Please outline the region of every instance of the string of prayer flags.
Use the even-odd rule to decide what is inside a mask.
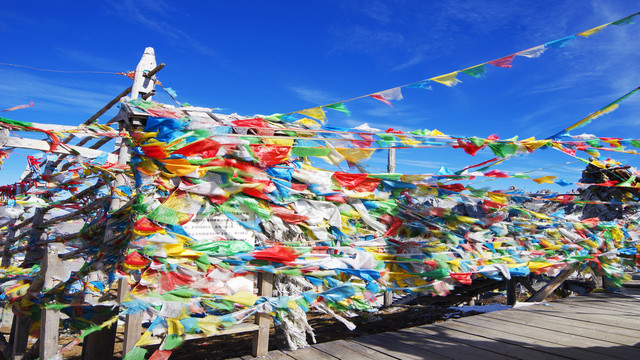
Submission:
[[[483,77],[485,73],[485,69],[484,65],[489,64],[505,68],[510,68],[516,55],[531,58],[536,58],[540,56],[549,48],[562,48],[566,46],[578,36],[585,38],[603,29],[609,25],[619,25],[632,24],[635,17],[640,13],[636,13],[618,20],[572,35],[558,39],[490,61],[482,63],[478,65],[422,80],[405,85],[356,97],[333,104],[321,106],[313,109],[321,109],[325,107],[332,108],[332,106],[359,99],[366,97],[370,97],[392,106],[390,100],[399,100],[403,98],[400,92],[402,87],[408,87],[424,89],[431,89],[430,82],[436,82],[451,87],[456,85],[461,82],[457,77],[458,73],[462,72],[468,75],[476,78]],[[324,114],[320,115],[317,110],[314,110],[317,116],[307,115],[324,123],[325,119]],[[295,112],[303,115],[305,110]]]
[[[640,87],[637,87],[616,100],[597,111],[591,114],[574,124],[570,126],[550,137],[551,138],[555,138],[572,130],[580,128],[585,126],[595,119],[601,116],[612,112],[616,110],[619,106],[619,104],[640,91]]]

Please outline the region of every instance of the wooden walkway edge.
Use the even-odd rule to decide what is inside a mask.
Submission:
[[[591,294],[586,296],[572,297],[541,305],[537,304],[472,316],[380,334],[318,344],[294,351],[270,351],[265,357],[255,358],[248,356],[234,359],[306,360],[313,359],[385,360],[400,359],[544,359],[640,359],[640,299],[618,294]]]

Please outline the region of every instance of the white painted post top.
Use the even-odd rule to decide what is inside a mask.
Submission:
[[[130,98],[134,99],[138,98],[141,94],[145,94],[153,91],[155,85],[153,80],[148,78],[144,76],[144,72],[153,70],[156,66],[156,62],[154,49],[151,47],[147,47],[144,52],[142,57],[136,68]]]

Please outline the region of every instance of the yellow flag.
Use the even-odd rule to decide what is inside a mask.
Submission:
[[[507,202],[507,197],[506,195],[492,192],[488,192],[487,195],[491,200],[492,201],[497,203],[506,204]]]
[[[539,184],[547,183],[552,184],[557,177],[555,176],[544,176],[542,177],[531,179],[535,182]]]
[[[366,160],[370,158],[376,149],[364,149],[342,148],[336,148],[335,150],[341,155],[348,161],[354,163],[362,160]]]
[[[230,296],[226,296],[225,299],[226,300],[245,305],[250,306],[254,305],[258,298],[258,296],[246,291],[241,291],[237,293]]]
[[[321,107],[317,107],[315,108],[306,109],[296,112],[298,113],[313,118],[322,122],[323,123],[325,123],[326,119],[326,115]]]
[[[401,141],[404,144],[409,146],[413,146],[421,144],[421,142],[413,139],[409,137],[401,135],[397,135],[397,136]]]
[[[175,176],[185,176],[194,172],[194,170],[198,170],[199,166],[195,165],[191,165],[186,159],[165,159],[165,160],[160,161],[164,163],[166,169]]]
[[[135,346],[139,347],[147,345],[149,345],[153,342],[151,338],[152,333],[149,331],[145,331],[140,338],[136,343]]]
[[[437,82],[451,87],[461,82],[461,81],[456,78],[458,71],[439,76],[429,79],[429,80]]]
[[[600,26],[599,26],[585,31],[577,34],[577,35],[585,37],[585,38],[588,37],[593,34],[600,31],[610,24],[605,24]]]
[[[267,144],[280,145],[289,146],[293,146],[294,140],[295,139],[290,139],[286,138],[282,139],[269,138],[265,138],[264,141]]]
[[[310,127],[319,127],[322,125],[314,120],[308,118],[304,118],[293,122],[296,124],[304,125]],[[306,136],[307,132],[302,132],[298,134],[300,135],[298,136]]]
[[[551,141],[549,140],[536,140],[534,138],[530,139],[524,140],[520,143],[526,147],[528,151],[532,151],[546,145]]]

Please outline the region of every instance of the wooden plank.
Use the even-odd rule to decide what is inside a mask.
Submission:
[[[516,345],[535,350],[552,354],[557,356],[566,357],[574,359],[590,359],[597,360],[602,359],[602,355],[596,354],[579,348],[562,346],[552,341],[542,340],[514,333],[503,327],[493,325],[488,327],[486,324],[476,324],[460,321],[468,318],[454,320],[436,324],[437,327],[445,328],[483,337],[496,341]]]
[[[458,330],[441,327],[432,326],[416,327],[400,330],[400,332],[405,332],[415,334],[414,336],[418,336],[422,334],[434,337],[446,338],[459,343],[494,352],[516,359],[532,359],[559,360],[565,358],[538,350],[521,346],[498,340],[485,337],[481,334],[475,335]]]
[[[620,313],[640,315],[640,302],[632,303],[624,303],[613,301],[596,300],[594,301],[574,301],[562,302],[567,305],[579,307],[587,309],[601,309],[605,308],[608,310],[614,310],[620,312]]]
[[[23,138],[9,137],[4,147],[10,147],[43,151],[45,152],[50,151],[51,146],[49,142],[43,140],[39,140]],[[70,145],[65,145],[80,154],[81,156],[89,158],[95,158],[102,155],[103,151],[82,147]],[[59,154],[76,155],[64,147],[60,146],[59,145],[53,152]],[[107,161],[112,162],[117,162],[117,156],[113,154],[109,154]]]
[[[271,322],[271,318],[269,314],[263,313],[255,313],[255,323],[259,326],[259,330],[255,331],[253,337],[252,356],[263,356],[268,353],[269,339],[269,330]],[[258,274],[258,296],[272,296],[273,284],[273,274],[262,272]]]
[[[332,342],[324,343],[314,345],[313,347],[330,355],[340,359],[361,360],[369,360],[372,358],[369,356],[352,350],[348,347],[342,346],[338,344],[336,340]]]
[[[307,347],[293,351],[284,351],[282,352],[296,360],[307,360],[330,359],[340,359],[312,347]]]
[[[275,350],[268,353],[265,358],[269,360],[294,360],[293,358],[282,352],[278,350]]]
[[[622,328],[626,328],[634,330],[640,330],[640,324],[636,315],[622,315],[617,311],[598,309],[587,309],[560,303],[554,303],[550,306],[548,306],[543,309],[535,307],[529,311],[543,312],[552,316],[556,316],[562,318],[574,319],[600,325],[610,326],[613,324],[618,327]]]
[[[613,294],[590,294],[583,296],[574,296],[563,299],[562,298],[562,302],[573,303],[589,303],[600,304],[604,302],[608,304],[624,305],[628,305],[632,306],[636,309],[640,309],[640,299],[633,297],[621,295]]]
[[[355,339],[347,340],[347,342],[354,342],[394,358],[406,360],[433,359],[449,359],[449,357],[445,357],[420,348],[404,344],[392,338],[387,337],[380,334],[375,334]]]
[[[487,328],[499,328],[504,329],[510,333],[529,337],[535,339],[551,342],[570,348],[581,348],[588,351],[591,357],[599,354],[600,359],[603,355],[616,357],[624,359],[637,359],[640,354],[636,349],[628,347],[622,347],[606,341],[591,339],[586,339],[581,336],[556,332],[552,330],[547,330],[539,328],[535,328],[522,324],[508,323],[504,321],[491,318],[479,315],[456,320],[466,323],[483,326]]]
[[[616,344],[623,345],[636,346],[640,349],[639,337],[631,335],[625,334],[624,331],[615,333],[607,332],[605,326],[597,328],[583,322],[575,321],[568,319],[559,319],[538,313],[518,311],[501,311],[485,315],[487,316],[508,322],[523,324],[534,327],[546,329],[552,328],[553,331],[576,335],[588,338],[610,342]]]
[[[587,321],[584,319],[576,319],[569,317],[561,317],[556,314],[539,311],[531,311],[521,316],[539,316],[547,319],[551,322],[561,322],[567,324],[571,324],[577,327],[585,327],[594,328],[601,332],[631,336],[637,339],[640,339],[640,329],[632,329],[618,326],[618,323],[611,327],[611,323],[604,323],[600,324]],[[519,310],[513,310],[513,312],[524,312]]]
[[[192,334],[188,334],[183,337],[185,341],[201,339],[217,336],[228,335],[240,333],[253,332],[259,330],[259,326],[256,324],[244,323],[233,327],[229,329],[220,330],[216,333],[212,335],[202,333]],[[162,343],[164,339],[152,337],[150,341],[149,339],[146,344],[149,345],[157,345]],[[131,343],[131,348],[138,341],[132,338]],[[137,338],[138,340],[140,337],[142,332],[139,330],[140,334]],[[127,340],[127,334],[125,333],[124,339]],[[137,332],[130,332],[135,334]],[[130,352],[130,349],[126,350]],[[140,327],[138,329],[141,329],[141,325]]]
[[[502,360],[511,359],[510,357],[497,353],[468,345],[468,344],[461,343],[449,338],[437,336],[431,336],[423,333],[423,336],[416,336],[416,334],[411,332],[388,332],[381,335],[387,336],[397,341],[407,345],[416,347],[444,357],[471,359]]]
[[[326,343],[313,345],[313,346],[331,354],[337,355],[326,349],[331,349],[334,347],[338,347],[342,349],[347,349],[350,353],[353,352],[365,357],[366,359],[377,360],[392,360],[397,359],[374,350],[352,341],[351,342],[344,340],[339,340]],[[340,358],[344,359],[346,358],[350,359],[354,355],[350,355]]]

